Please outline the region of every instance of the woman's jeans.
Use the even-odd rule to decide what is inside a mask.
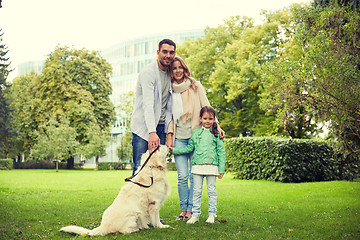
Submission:
[[[191,172],[191,163],[192,153],[188,154],[174,155],[178,176],[178,191],[180,206],[182,212],[192,212],[193,204],[193,178]],[[174,147],[184,147],[188,145],[189,139],[175,139],[175,143]]]
[[[203,175],[193,174],[194,183],[193,204],[194,202],[193,211],[193,216],[195,217],[199,217],[201,213],[201,200],[203,185],[203,181],[205,177],[206,179],[207,184],[208,200],[209,207],[208,211],[209,215],[214,214],[212,215],[216,215],[217,207],[217,202],[216,181],[216,176],[212,175]]]
[[[148,141],[145,140],[137,135],[133,133],[132,132],[133,137],[132,141],[133,151],[133,164],[134,162],[133,171],[133,176],[140,165],[141,161],[141,157],[148,149]],[[159,124],[156,129],[157,134],[160,139],[160,144],[163,145],[165,144],[166,136],[165,129],[165,125],[163,124]]]

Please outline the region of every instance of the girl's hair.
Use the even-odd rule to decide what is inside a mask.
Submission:
[[[205,112],[208,113],[212,114],[215,119],[216,115],[214,108],[213,108],[210,106],[205,106],[201,108],[200,113],[200,117],[202,117]],[[212,126],[212,130],[211,133],[216,137],[218,137],[219,133],[217,128],[217,124],[215,120]]]
[[[190,83],[190,88],[192,88],[196,93],[197,87],[195,84],[195,79],[191,77],[191,73],[189,68],[186,64],[185,62],[181,57],[175,56],[173,61],[170,66],[170,70],[171,82],[173,82],[175,81],[173,71],[173,63],[176,63],[174,62],[179,61],[183,69],[184,73],[184,79],[189,79],[191,84]]]

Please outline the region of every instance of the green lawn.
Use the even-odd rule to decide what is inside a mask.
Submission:
[[[103,237],[91,237],[95,239],[235,239],[360,239],[360,182],[342,181],[292,184],[264,181],[253,181],[233,179],[232,175],[226,174],[224,178],[217,181],[218,197],[218,212],[217,223],[210,225],[205,223],[207,216],[207,195],[205,187],[203,194],[202,213],[199,224],[189,225],[174,219],[181,212],[178,203],[176,172],[168,172],[168,177],[172,188],[172,192],[161,211],[161,216],[172,228],[164,229],[149,229],[128,235],[114,234]],[[117,195],[121,186],[125,184],[124,179],[132,174],[130,170],[123,171],[61,170],[57,173],[53,170],[13,170],[9,171],[0,171],[0,239],[66,239],[83,238],[58,231],[64,225],[75,224],[92,229],[100,224],[102,213],[112,202]]]

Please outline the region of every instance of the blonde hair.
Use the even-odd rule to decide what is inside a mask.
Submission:
[[[189,79],[190,81],[190,88],[192,88],[196,93],[197,87],[195,83],[196,81],[195,79],[191,77],[191,73],[189,68],[186,64],[185,62],[181,57],[175,56],[173,61],[170,66],[170,70],[171,82],[173,83],[175,81],[173,71],[173,64],[177,61],[179,61],[183,69],[184,73],[184,79]]]

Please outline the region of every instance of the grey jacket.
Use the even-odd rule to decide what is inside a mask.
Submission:
[[[137,83],[134,108],[132,115],[130,126],[132,132],[144,139],[148,141],[150,131],[151,132],[156,132],[156,128],[159,122],[161,113],[162,103],[162,88],[160,78],[160,72],[157,61],[156,61],[146,66],[141,72],[140,72]],[[172,95],[171,84],[169,90],[170,93],[168,102],[166,106],[165,127],[165,133],[172,116]],[[170,81],[170,74],[169,76],[169,83]]]

